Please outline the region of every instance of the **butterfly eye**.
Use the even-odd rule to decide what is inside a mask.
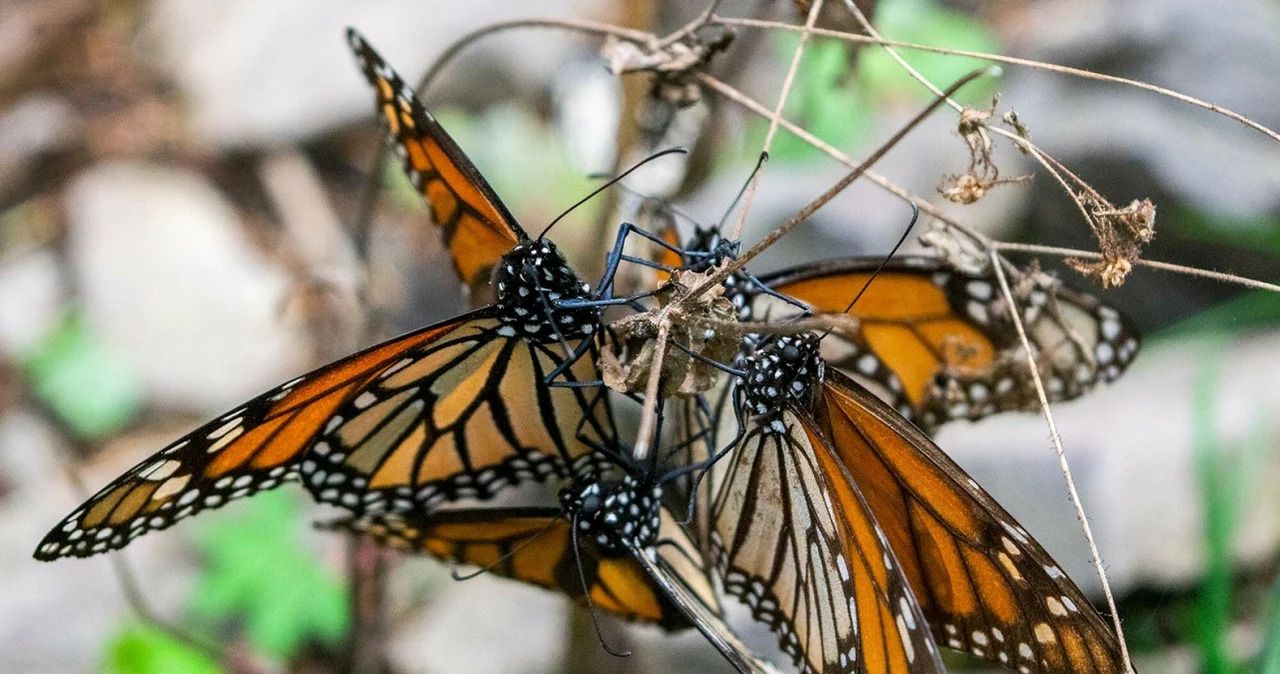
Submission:
[[[592,494],[582,498],[580,506],[580,511],[584,514],[590,515],[598,511],[600,507],[601,503],[599,496]]]
[[[791,344],[788,344],[781,349],[781,356],[784,361],[789,363],[793,363],[797,361],[801,358],[800,350],[795,346]]]

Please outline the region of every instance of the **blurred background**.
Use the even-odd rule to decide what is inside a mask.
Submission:
[[[41,564],[30,555],[45,531],[100,486],[177,436],[245,398],[367,341],[451,316],[466,307],[421,201],[390,159],[373,170],[384,185],[370,226],[357,227],[370,166],[381,140],[369,93],[343,38],[354,25],[411,81],[457,38],[488,23],[532,16],[529,3],[407,1],[10,0],[0,5],[0,643],[0,670],[7,672],[341,672],[349,629],[346,543],[309,527],[317,515],[296,488],[264,495],[141,539],[121,555]],[[1040,263],[1130,314],[1146,337],[1142,354],[1120,382],[1054,410],[1140,672],[1280,672],[1280,427],[1280,296],[1201,279],[1138,268],[1121,289],[1105,292],[1048,256]],[[645,104],[646,76],[611,76],[593,36],[527,28],[488,36],[460,53],[426,91],[424,99],[528,229],[540,227],[654,142],[693,147],[685,170],[654,168],[573,212],[555,235],[584,267],[599,259],[606,230],[634,215],[635,193],[666,195],[694,221],[717,221],[753,168],[768,123],[709,91],[678,110]],[[1149,92],[1012,66],[962,92],[968,105],[1015,110],[1036,143],[1117,204],[1150,197],[1160,211],[1145,257],[1276,282],[1280,247],[1280,144],[1229,120]],[[1041,0],[869,0],[862,4],[887,38],[1042,60],[1142,80],[1222,105],[1274,129],[1280,119],[1280,4],[1272,0]],[[549,593],[486,577],[458,584],[435,562],[414,558],[393,564],[387,594],[390,670],[399,673],[729,671],[697,634],[671,638],[652,628],[609,626],[608,635],[637,653],[624,661],[603,656],[586,615]],[[1058,185],[1005,143],[996,143],[1002,176],[1037,174],[1030,184],[999,187],[971,207],[946,203],[936,192],[942,178],[966,171],[969,154],[946,110],[915,131],[877,166],[881,173],[956,219],[999,239],[1092,250],[1091,233]],[[1025,524],[1088,593],[1100,588],[1041,417],[1018,414],[943,428],[938,442]],[[853,157],[865,156],[930,100],[883,52],[815,38],[805,54],[784,116]],[[885,253],[911,215],[907,205],[861,181],[762,258],[755,271],[837,255]],[[748,244],[825,189],[846,170],[796,137],[780,132],[746,226]],[[794,32],[741,29],[709,71],[772,109],[798,39]],[[702,5],[661,0],[605,2],[539,2],[536,15],[604,21],[665,35],[696,16]],[[789,2],[724,2],[721,14],[802,23],[803,12]],[[912,65],[943,86],[981,62],[908,52]],[[857,27],[834,0],[821,25],[846,31]]]

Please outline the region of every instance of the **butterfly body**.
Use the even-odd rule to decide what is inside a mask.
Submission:
[[[781,432],[772,425],[784,411],[793,405],[809,409],[815,399],[814,383],[823,381],[825,364],[818,357],[819,340],[813,334],[785,335],[774,340],[772,347],[748,356],[745,361],[740,383],[745,406],[774,432]]]
[[[497,294],[496,305],[498,320],[503,324],[498,330],[499,334],[544,343],[581,340],[593,336],[603,310],[596,305],[562,307],[565,302],[589,302],[595,298],[591,288],[568,266],[563,256],[549,240],[538,239],[520,243],[502,257],[494,272],[494,284]]]
[[[621,556],[637,549],[649,549],[656,543],[661,527],[661,517],[659,509],[662,493],[661,486],[643,486],[639,480],[629,475],[619,480],[588,479],[576,481],[561,492],[560,499],[566,514],[577,526],[578,535],[594,541],[598,550],[607,555]]]

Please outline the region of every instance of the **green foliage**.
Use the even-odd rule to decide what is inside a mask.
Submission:
[[[1280,258],[1280,217],[1269,215],[1243,216],[1225,213],[1208,212],[1175,205],[1164,219],[1178,236],[1225,248],[1252,252]]]
[[[1228,637],[1235,613],[1233,590],[1233,539],[1243,508],[1254,491],[1268,447],[1265,419],[1261,420],[1252,438],[1240,445],[1224,446],[1216,435],[1216,400],[1221,381],[1222,338],[1211,338],[1207,342],[1194,390],[1194,454],[1205,514],[1204,529],[1206,573],[1201,585],[1195,614],[1193,632],[1200,655],[1201,671],[1207,674],[1231,674],[1241,669],[1230,656]]]
[[[201,532],[198,545],[208,560],[207,571],[199,580],[190,606],[195,617],[215,622],[242,624],[251,643],[262,652],[284,660],[309,641],[331,644],[338,642],[348,632],[346,590],[317,560],[317,555],[303,544],[302,530],[306,520],[294,497],[281,491],[257,495],[237,512],[216,521]]]
[[[1234,333],[1274,325],[1280,322],[1280,294],[1269,291],[1258,290],[1246,292],[1236,297],[1218,304],[1162,331],[1159,336],[1201,334],[1211,334]]]
[[[1257,671],[1261,674],[1280,674],[1280,578],[1278,578],[1273,585],[1270,596],[1268,617],[1263,636],[1263,649]]]
[[[999,53],[1000,46],[993,30],[969,14],[946,7],[935,0],[892,0],[881,2],[877,7],[875,22],[881,35],[889,39],[973,52]],[[869,90],[881,97],[900,98],[908,95],[921,102],[932,100],[933,94],[916,81],[884,49],[872,46],[866,48],[861,57],[860,78]],[[915,50],[897,49],[904,60],[937,86],[945,87],[972,70],[990,65],[987,61]],[[958,93],[956,99],[964,104],[981,108],[988,106],[997,86],[992,78],[981,78]]]
[[[864,130],[870,123],[872,111],[868,104],[869,98],[861,93],[850,69],[850,46],[840,41],[815,39],[808,44],[802,56],[784,114],[787,119],[798,124],[820,139],[838,148],[846,148],[865,135]],[[772,146],[771,158],[788,162],[801,162],[813,159],[817,151],[800,138],[781,129]],[[778,59],[788,66],[799,40],[798,35],[788,33],[779,35],[775,43]],[[762,146],[769,124],[767,120],[755,119],[746,147],[757,148]]]
[[[173,638],[159,629],[144,625],[126,625],[110,643],[103,670],[107,674],[221,674],[222,669],[204,654]]]
[[[882,48],[868,44],[855,50],[851,44],[834,39],[812,38],[802,57],[784,115],[830,145],[847,150],[870,141],[867,131],[872,125],[875,107],[903,100],[923,103],[932,99],[932,94]],[[885,0],[879,3],[874,19],[881,34],[890,39],[996,54],[1000,48],[993,31],[969,14],[950,9],[932,0]],[[899,54],[932,83],[943,88],[973,70],[990,64],[977,59],[899,49]],[[797,162],[813,160],[818,151],[788,132],[780,131],[774,142],[772,156],[777,159]],[[983,77],[960,92],[956,99],[975,107],[988,107],[995,90],[995,80]],[[789,65],[800,36],[789,32],[775,35],[774,43],[779,63]],[[752,124],[746,148],[760,147],[769,121],[757,118]]]
[[[133,420],[141,409],[142,390],[138,377],[125,358],[97,339],[79,313],[72,311],[66,314],[42,341],[21,359],[23,368],[35,394],[74,432],[87,439],[100,438],[118,431]]]

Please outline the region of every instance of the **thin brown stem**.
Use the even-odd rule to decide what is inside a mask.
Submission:
[[[1078,520],[1081,524],[1112,618],[1123,661],[1127,671],[1132,674],[1133,669],[1116,605],[1097,545],[1080,499],[1079,494],[1069,467],[1060,435],[1056,426],[1035,358],[1021,318],[1021,311],[1017,306],[1003,269],[1002,262],[997,251],[992,250],[989,254],[1000,287],[1019,336],[1043,414],[1047,424]]]
[[[813,0],[809,13],[794,52],[773,111],[769,116],[770,124],[761,151],[765,156],[769,152],[778,129],[780,119],[794,81],[803,54],[812,30],[821,11],[824,0]],[[743,203],[730,238],[735,241],[741,238],[742,230],[754,199],[764,167],[762,164],[759,169],[753,173],[744,198]]]
[[[899,65],[915,79],[923,85],[935,96],[942,96],[943,92],[934,84],[912,66],[891,46],[881,42],[881,46]],[[844,4],[871,38],[883,41],[882,37],[871,22],[853,0],[843,0]],[[963,111],[963,106],[946,96],[948,105],[958,112]]]
[[[1025,59],[994,54],[936,47],[932,46],[887,39],[879,39],[861,35],[828,29],[813,28],[813,34],[859,43],[876,44],[949,55],[968,57],[999,63],[1028,67],[1095,80],[1120,84],[1154,92],[1225,116],[1280,142],[1280,134],[1273,130],[1229,109],[1165,88],[1130,79],[1102,74],[1090,71]],[[802,31],[803,27],[774,21],[716,16],[715,20],[725,25],[739,25],[777,30]]]
[[[979,242],[990,241],[985,235],[949,217],[923,197],[908,192],[873,170],[867,169],[865,173],[867,179],[894,195],[909,203],[914,204],[931,217],[973,237]],[[778,124],[815,148],[851,169],[859,166],[853,158],[792,122],[780,117]],[[734,102],[757,114],[767,118],[770,113],[761,103],[747,96],[735,88],[707,74],[698,72],[694,75],[704,84]]]
[[[1055,161],[1051,162],[1047,155],[1042,152],[1039,148],[1024,140],[1022,144],[1028,154],[1039,162],[1061,186],[1077,207],[1085,221],[1093,231],[1095,235],[1099,233],[1099,227],[1095,219],[1081,199],[1079,195],[1070,185],[1059,170],[1061,164]]]
[[[1139,258],[1134,264],[1140,266],[1187,275],[1206,278],[1221,282],[1239,285],[1251,288],[1273,292],[1280,292],[1280,285],[1256,280],[1227,273],[1213,271],[1169,263]],[[1077,257],[1093,259],[1103,259],[1099,252],[1030,244],[993,241],[992,246],[998,250],[1051,255],[1065,257]]]
[[[699,28],[711,21],[722,0],[712,0],[704,11],[697,17],[669,35],[656,42],[653,46],[654,51],[664,49],[672,44],[697,30]]]
[[[720,332],[744,335],[750,334],[767,335],[775,334],[782,335],[802,334],[812,332],[822,332],[835,329],[856,329],[860,323],[857,318],[849,314],[821,314],[784,322],[761,322],[753,321],[731,322],[715,320],[693,320],[694,325],[710,327]]]
[[[656,410],[662,372],[671,325],[664,312],[659,315],[657,333],[654,344],[653,356],[650,361],[650,370],[643,401],[640,424],[633,448],[633,456],[638,462],[646,459],[650,452],[650,447],[656,425]]]

